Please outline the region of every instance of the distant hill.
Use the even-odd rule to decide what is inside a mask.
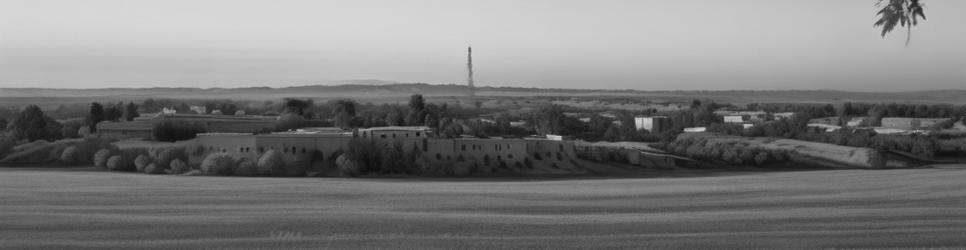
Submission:
[[[451,97],[460,98],[466,95],[467,89],[466,85],[446,84],[402,83],[374,80],[351,80],[354,84],[297,86],[277,88],[263,87],[228,88],[123,88],[77,89],[21,88],[0,88],[0,105],[31,103],[64,102],[71,99],[80,102],[87,100],[139,100],[149,98],[202,99],[276,100],[287,97],[326,99],[347,98],[366,100],[377,100],[388,99],[401,100],[413,94],[421,94],[428,97]],[[510,97],[521,98],[539,96],[617,98],[622,97],[672,99],[709,99],[722,102],[740,103],[761,102],[820,102],[824,103],[845,101],[870,102],[943,103],[966,104],[966,90],[945,90],[902,92],[853,92],[830,90],[786,90],[764,91],[740,90],[718,91],[650,91],[603,89],[559,89],[478,86],[476,92],[479,97]]]

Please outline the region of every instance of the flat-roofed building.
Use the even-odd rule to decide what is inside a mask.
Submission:
[[[142,120],[140,121],[114,122],[106,121],[98,123],[96,132],[100,137],[116,139],[136,138],[149,139],[153,137],[153,122]]]
[[[670,126],[668,117],[664,116],[650,116],[646,117],[643,116],[634,118],[636,130],[646,130],[653,133],[659,133],[665,130]]]

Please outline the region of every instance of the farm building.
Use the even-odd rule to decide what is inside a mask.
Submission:
[[[148,139],[153,136],[153,123],[149,121],[145,121],[116,122],[105,121],[97,124],[97,133],[100,137],[116,139],[137,138],[143,138]]]
[[[951,120],[948,118],[915,118],[893,117],[884,117],[881,121],[881,126],[879,127],[893,129],[915,130],[919,130],[928,129],[934,126],[939,124]]]
[[[233,115],[209,115],[187,114],[161,114],[152,119],[155,122],[172,121],[201,124],[207,132],[224,133],[250,133],[267,130],[270,131],[275,129],[278,117],[272,116],[266,116],[244,115],[237,116]]]
[[[464,138],[451,139],[431,138],[427,135],[428,127],[379,127],[360,130],[356,133],[334,129],[321,129],[263,134],[237,133],[204,133],[198,135],[193,156],[197,162],[209,153],[226,153],[240,159],[255,159],[261,154],[271,149],[283,153],[286,163],[318,161],[338,156],[334,153],[346,151],[352,138],[366,138],[385,143],[377,144],[386,147],[391,142],[400,142],[406,152],[418,151],[426,161],[455,161],[460,160],[480,163],[497,162],[513,165],[521,164],[527,158],[538,154],[542,157],[554,158],[561,161],[573,159],[575,155],[573,141],[557,141],[545,139]]]
[[[669,119],[665,116],[654,116],[650,117],[634,117],[635,125],[636,130],[646,130],[650,132],[658,133],[662,132],[667,129],[670,125]]]
[[[744,116],[740,115],[725,115],[727,116],[723,116],[723,121],[726,123],[743,123],[746,121]]]

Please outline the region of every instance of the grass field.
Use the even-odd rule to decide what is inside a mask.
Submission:
[[[966,247],[966,169],[856,170],[739,173],[711,176],[618,179],[540,180],[367,179],[182,177],[67,170],[0,169],[0,249],[122,248],[131,249],[173,248],[296,248],[321,249],[368,248],[535,248],[539,249],[590,248],[960,248]]]

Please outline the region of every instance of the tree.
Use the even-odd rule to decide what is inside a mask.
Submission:
[[[335,107],[334,109],[335,117],[334,122],[336,126],[343,128],[350,128],[355,125],[356,111],[356,104],[353,100],[341,99],[340,100],[336,100],[330,103]]]
[[[924,20],[926,20],[920,0],[878,0],[874,6],[880,10],[875,15],[880,18],[874,23],[874,27],[882,27],[881,37],[894,30],[897,25],[907,28],[907,36],[906,43],[907,47],[911,38],[911,30],[912,26],[917,25],[920,17]]]
[[[11,130],[16,138],[20,140],[26,139],[28,141],[34,141],[48,138],[47,131],[47,120],[41,109],[35,105],[30,105],[25,108],[11,124]]]
[[[313,99],[308,99],[304,100],[291,98],[286,98],[285,103],[283,109],[283,113],[287,113],[300,115],[304,116],[306,110],[310,108],[313,104]]]
[[[122,114],[121,107],[119,106],[111,105],[104,110],[104,120],[107,121],[117,122],[122,118]]]
[[[103,107],[100,103],[94,102],[90,105],[90,110],[88,116],[88,120],[90,128],[90,133],[96,132],[96,124],[104,120],[104,111]]]
[[[137,110],[138,106],[132,102],[129,102],[124,108],[122,113],[124,113],[122,115],[125,121],[133,121],[135,117],[137,117],[140,115]],[[184,105],[184,103],[181,104]]]

